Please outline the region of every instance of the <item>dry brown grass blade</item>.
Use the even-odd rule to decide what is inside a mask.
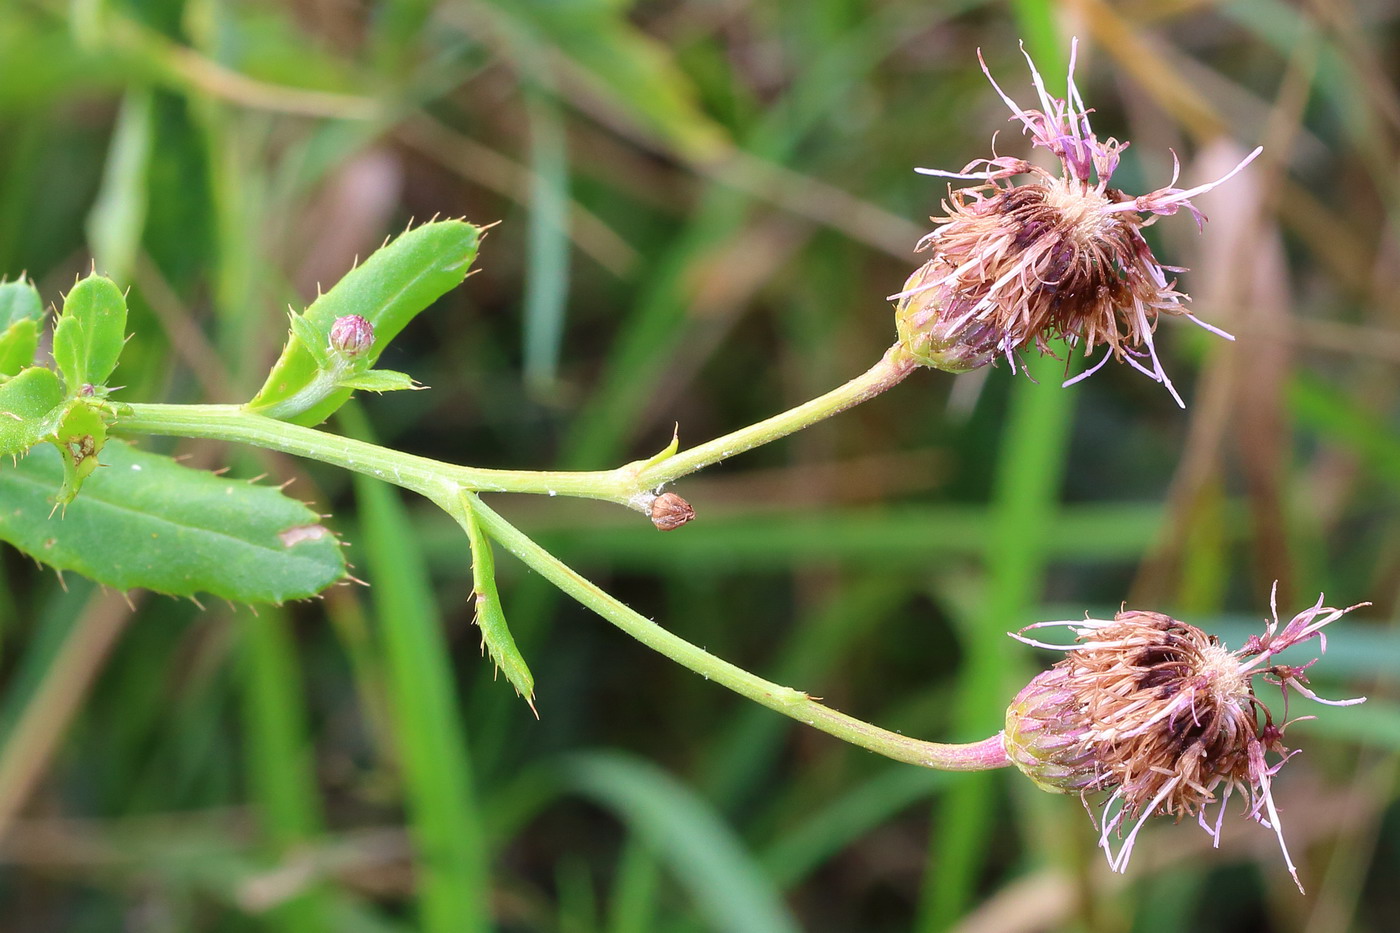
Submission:
[[[117,640],[145,594],[138,593],[129,598],[126,594],[104,590],[95,595],[72,627],[37,688],[21,712],[0,753],[0,839],[51,764],[61,742],[77,711],[81,708]]]

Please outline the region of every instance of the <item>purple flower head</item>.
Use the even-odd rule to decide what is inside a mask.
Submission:
[[[1226,181],[1261,153],[1257,148],[1222,179],[1187,189],[1176,187],[1176,170],[1169,186],[1135,197],[1109,186],[1127,142],[1097,138],[1073,77],[1078,43],[1072,44],[1065,100],[1050,95],[1032,60],[1026,55],[1040,109],[1022,108],[997,84],[979,53],[984,73],[1035,146],[1051,151],[1061,164],[1059,175],[1020,158],[995,155],[969,163],[959,172],[917,168],[923,174],[980,182],[960,189],[949,186],[943,215],[931,218],[939,226],[917,245],[933,255],[893,297],[902,343],[923,364],[956,372],[977,368],[1004,357],[1015,371],[1017,354],[1029,347],[1050,354],[1049,340],[1061,337],[1091,353],[1099,344],[1107,347],[1102,359],[1065,386],[1088,376],[1116,357],[1165,385],[1179,405],[1183,402],[1159,362],[1152,336],[1160,314],[1180,315],[1227,339],[1234,338],[1192,316],[1169,274],[1182,270],[1158,262],[1140,231],[1158,218],[1186,208],[1201,225],[1206,220],[1190,199]]]
[[[1320,629],[1365,603],[1343,609],[1326,608],[1321,597],[1314,606],[1296,615],[1280,631],[1276,605],[1263,635],[1252,636],[1241,650],[1231,652],[1203,630],[1155,612],[1123,611],[1110,620],[1040,622],[1012,636],[1031,645],[1065,652],[1065,658],[1032,680],[1008,709],[1004,743],[1011,761],[1045,790],[1079,794],[1088,808],[1091,795],[1101,800],[1097,826],[1111,868],[1124,872],[1140,829],[1150,816],[1194,817],[1218,847],[1227,803],[1234,792],[1243,795],[1247,816],[1276,833],[1288,871],[1303,890],[1288,852],[1272,792],[1272,778],[1294,753],[1283,745],[1288,705],[1291,692],[1328,705],[1354,705],[1365,699],[1323,700],[1308,687],[1305,673],[1318,658],[1299,665],[1277,663],[1275,654],[1317,636],[1319,655],[1326,646]],[[1255,695],[1255,678],[1281,689],[1285,720],[1276,724],[1268,707]],[[1051,644],[1027,637],[1024,632],[1047,627],[1065,627],[1077,637],[1074,645]]]

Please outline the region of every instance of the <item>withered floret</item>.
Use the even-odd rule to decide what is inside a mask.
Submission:
[[[1180,405],[1182,401],[1159,362],[1152,337],[1159,314],[1182,315],[1230,340],[1229,335],[1194,318],[1184,306],[1187,298],[1167,275],[1181,270],[1158,262],[1140,231],[1161,216],[1188,209],[1201,224],[1205,219],[1189,200],[1230,178],[1260,153],[1258,148],[1222,179],[1187,190],[1169,186],[1135,198],[1109,185],[1125,143],[1096,137],[1074,80],[1075,51],[1071,51],[1067,99],[1052,98],[1027,54],[1041,109],[1023,109],[999,88],[983,61],[983,71],[1036,146],[1051,150],[1062,166],[1058,175],[1023,159],[997,156],[972,162],[959,172],[919,169],[922,173],[981,182],[968,188],[949,189],[942,215],[931,218],[938,227],[918,243],[933,256],[911,275],[894,299],[901,342],[921,364],[961,373],[1006,358],[1014,371],[1018,353],[1028,348],[1051,354],[1050,342],[1061,337],[1091,353],[1098,346],[1107,348],[1101,360],[1066,386],[1093,373],[1111,358],[1121,359],[1165,385]]]
[[[1026,643],[1066,651],[1065,658],[1032,680],[1008,708],[1004,741],[1008,758],[1042,788],[1057,792],[1106,795],[1098,818],[1102,845],[1114,870],[1124,870],[1142,824],[1151,816],[1194,817],[1218,844],[1226,803],[1235,791],[1245,796],[1248,816],[1276,831],[1288,870],[1299,881],[1285,844],[1271,790],[1272,778],[1292,753],[1282,744],[1287,723],[1278,723],[1255,692],[1256,677],[1280,687],[1286,702],[1290,690],[1320,702],[1344,706],[1364,700],[1322,701],[1307,685],[1306,668],[1277,662],[1276,653],[1317,636],[1320,651],[1326,647],[1320,629],[1355,608],[1324,608],[1321,597],[1315,606],[1298,614],[1280,631],[1276,607],[1265,631],[1234,653],[1197,627],[1156,612],[1123,611],[1110,620],[1039,623],[1029,629],[1064,625],[1077,635],[1074,646],[1051,645],[1018,635]],[[1212,823],[1207,820],[1207,806],[1219,804]],[[1116,853],[1110,843],[1114,836],[1123,840]]]

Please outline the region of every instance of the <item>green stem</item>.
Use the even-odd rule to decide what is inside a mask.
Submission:
[[[901,382],[919,366],[901,342],[887,349],[882,359],[864,373],[825,394],[777,415],[643,467],[634,474],[638,490],[654,490],[683,476],[793,433],[871,399]]]
[[[634,638],[689,669],[756,702],[855,745],[902,762],[949,771],[980,771],[1009,765],[999,734],[970,744],[947,744],[927,742],[891,732],[818,703],[805,693],[767,681],[695,646],[631,609],[570,568],[481,502],[479,498],[471,494],[465,497],[487,534],[564,592]]]
[[[561,472],[499,470],[459,466],[247,412],[239,405],[184,405],[135,403],[118,407],[118,430],[172,436],[207,438],[241,442],[335,465],[419,493],[435,501],[449,499],[460,489],[576,496],[626,502],[619,492],[622,471]]]
[[[898,384],[918,366],[897,343],[868,372],[821,396],[785,412],[677,454],[631,463],[610,471],[535,471],[487,469],[454,465],[288,423],[232,405],[182,405],[134,403],[118,406],[118,429],[132,432],[236,441],[324,462],[404,487],[442,504],[462,491],[528,493],[602,499],[647,512],[656,489],[679,478],[747,450],[771,442],[859,404]]]

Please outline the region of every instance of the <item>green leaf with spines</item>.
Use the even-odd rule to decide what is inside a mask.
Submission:
[[[184,467],[167,457],[138,450],[123,442],[111,440],[102,451],[102,467],[86,480],[82,496],[60,513],[54,513],[52,494],[64,478],[62,457],[50,447],[39,448],[17,464],[0,463],[0,537],[49,567],[77,572],[118,590],[139,587],[174,596],[194,596],[202,592],[241,603],[274,602],[311,597],[346,576],[341,544],[308,507],[275,487],[261,486]]]
[[[453,220],[431,222],[408,231],[383,246],[312,303],[300,320],[295,320],[282,354],[257,395],[247,405],[248,410],[269,415],[298,424],[315,425],[326,419],[350,397],[352,389],[343,387],[315,389],[328,360],[321,344],[337,319],[355,313],[365,318],[374,329],[374,342],[362,358],[369,369],[389,342],[418,314],[444,293],[461,283],[476,255],[481,230],[466,222]]]
[[[53,371],[43,367],[29,367],[0,384],[0,456],[19,456],[53,435],[64,415],[64,391],[57,376]]]
[[[338,383],[341,387],[378,392],[421,389],[427,387],[419,385],[406,373],[388,370],[371,370],[358,374],[341,378]]]
[[[0,380],[13,376],[26,367],[32,365],[37,351],[40,331],[38,321],[24,319],[15,322],[8,327],[0,331]]]
[[[472,568],[474,587],[475,621],[481,634],[483,649],[488,652],[492,661],[536,713],[534,701],[534,678],[515,642],[506,621],[495,580],[494,557],[490,541],[481,526],[474,508],[479,499],[467,492],[462,498],[462,525],[467,533],[472,555]]]
[[[44,315],[44,308],[39,294],[31,282],[23,280],[0,282],[0,331],[6,330],[15,323],[26,320],[41,322]]]
[[[99,397],[105,395],[105,383],[116,366],[125,341],[127,306],[122,290],[108,278],[93,274],[76,283],[66,297],[53,336],[53,358],[71,397],[84,393],[84,386],[92,386]]]
[[[106,442],[106,424],[96,407],[79,400],[72,400],[67,403],[65,413],[51,440],[60,452],[64,471],[63,482],[55,498],[59,504],[66,506],[73,501],[84,482],[98,467],[100,454]]]
[[[44,311],[40,295],[31,283],[22,280],[11,282],[0,282],[0,380],[12,376],[34,363]]]

